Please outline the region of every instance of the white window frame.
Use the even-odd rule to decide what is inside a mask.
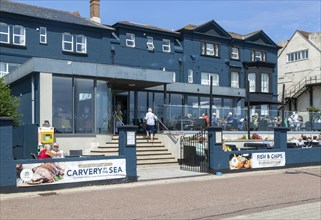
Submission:
[[[8,29],[6,30],[8,31],[4,32],[1,31],[2,27],[1,27],[0,32],[0,36],[5,36],[6,36],[7,40],[8,41],[1,41],[1,37],[0,38],[0,43],[4,43],[9,44],[10,42],[10,28],[8,24],[0,22],[0,26],[4,26],[3,27],[3,29]]]
[[[176,72],[173,72],[173,82],[176,82]]]
[[[9,68],[8,65],[9,67],[8,63],[0,62],[0,78],[8,74],[9,72]]]
[[[47,28],[45,27],[40,27],[39,29],[39,33],[40,39],[39,39],[41,44],[47,44]]]
[[[188,70],[188,83],[193,83],[193,70],[189,69]]]
[[[219,44],[215,43],[203,42],[201,44],[202,49],[201,47],[201,54],[203,55],[215,57],[219,57]]]
[[[239,52],[239,48],[237,47],[232,47],[231,50],[231,59],[239,60],[240,59]]]
[[[204,85],[210,85],[210,77],[213,76],[213,79],[212,86],[219,86],[219,74],[214,73],[202,72],[201,73],[201,84]]]
[[[264,51],[254,50],[252,50],[252,54],[251,59],[253,61],[266,61],[266,55]]]
[[[76,52],[79,53],[86,54],[87,52],[87,38],[83,35],[77,35],[76,38]],[[78,48],[80,45],[81,49],[79,51]]]
[[[308,55],[308,49],[304,50],[303,50],[290,53],[287,54],[287,62],[293,62],[298,61],[305,60],[309,58]]]
[[[261,92],[265,93],[269,93],[269,74],[263,73],[261,75]]]
[[[20,25],[14,25],[13,28],[13,43],[14,45],[25,46],[26,44],[26,31],[25,27],[24,27]],[[16,40],[17,38],[17,42]],[[19,33],[16,33],[17,32]]]
[[[239,88],[239,72],[231,72],[231,87],[234,88]]]
[[[63,33],[62,36],[62,50],[65,51],[69,52],[73,52],[73,43],[74,45],[73,40],[74,39],[72,34],[68,33]],[[66,39],[64,39],[68,36],[72,37],[71,38],[71,41],[66,41]],[[71,45],[71,49],[66,49],[65,45]]]
[[[163,52],[165,52],[170,53],[171,51],[171,47],[170,43],[171,43],[169,39],[163,39],[163,43],[162,48]]]
[[[261,115],[265,115],[268,116],[269,114],[269,105],[265,104],[266,105],[261,105]]]
[[[147,48],[148,50],[153,51],[155,49],[153,41],[153,37],[147,36],[147,43],[146,41]]]
[[[254,73],[250,73],[248,74],[249,88],[249,92],[256,92],[256,74]]]
[[[130,33],[126,33],[126,46],[129,47],[133,47],[134,49],[135,45],[135,35]]]

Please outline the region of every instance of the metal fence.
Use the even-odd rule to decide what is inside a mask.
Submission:
[[[181,169],[190,171],[199,172],[208,172],[209,168],[208,146],[208,142],[206,132],[202,131],[198,133],[190,136],[182,136],[180,142],[180,153],[181,161],[180,165]]]

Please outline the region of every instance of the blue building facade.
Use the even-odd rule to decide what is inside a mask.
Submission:
[[[228,32],[213,20],[200,25],[188,25],[176,31],[167,30],[154,26],[126,21],[121,21],[111,26],[101,24],[71,13],[12,2],[1,2],[0,33],[0,74],[11,87],[13,94],[21,98],[20,110],[23,114],[22,122],[30,124],[41,124],[45,120],[49,120],[59,133],[68,135],[83,134],[105,134],[113,130],[113,113],[117,105],[122,108],[124,124],[140,124],[148,107],[152,107],[154,111],[170,129],[177,130],[185,129],[176,122],[188,115],[196,117],[209,112],[210,96],[210,79],[213,78],[213,111],[223,119],[231,110],[234,114],[244,117],[242,110],[247,106],[246,88],[249,87],[251,107],[253,111],[264,115],[269,110],[277,110],[277,55],[278,47],[262,30],[245,35]]]

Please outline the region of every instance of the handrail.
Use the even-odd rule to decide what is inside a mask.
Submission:
[[[161,119],[160,121],[157,117],[157,119],[161,125],[165,128],[170,135],[170,137],[175,144],[179,141],[178,140],[171,132],[161,121]]]
[[[317,83],[321,82],[321,77],[320,77],[316,75],[311,77],[310,75],[317,69],[321,68],[320,67],[316,67],[310,71],[298,84],[290,86],[291,87],[287,88],[286,96],[288,97],[290,96],[294,96],[299,90],[303,88],[308,84]]]

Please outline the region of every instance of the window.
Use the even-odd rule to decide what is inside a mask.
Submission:
[[[135,35],[134,34],[126,33],[126,46],[131,47],[135,47]]]
[[[292,62],[297,61],[304,60],[308,59],[308,50],[300,50],[302,51],[298,51],[287,54],[287,62]]]
[[[0,23],[0,43],[5,43],[9,44],[10,43],[10,39],[9,36],[10,32],[9,25],[8,25],[4,23]]]
[[[267,105],[261,105],[261,115],[265,115],[268,116],[269,114],[269,106]]]
[[[63,33],[62,46],[62,50],[65,51],[73,52],[73,36],[69,33]]]
[[[167,53],[171,52],[171,49],[170,40],[166,39],[163,39],[163,43],[162,48],[163,52],[169,52]]]
[[[219,86],[219,75],[214,73],[212,73],[202,72],[201,75],[201,84],[204,85],[210,85],[210,77],[213,76],[213,80],[212,85],[215,86]]]
[[[213,56],[218,57],[219,55],[219,44],[208,43],[202,42],[201,45],[201,55]]]
[[[94,81],[90,79],[85,79],[75,78],[74,81],[75,90],[74,92],[75,96],[74,96],[75,118],[75,132],[78,133],[93,133],[94,117],[94,111],[93,107],[94,101]]]
[[[250,73],[248,74],[249,88],[249,92],[255,92],[256,90],[256,77],[255,73]]]
[[[79,53],[87,53],[87,38],[85,36],[81,35],[77,35],[76,38],[76,52]]]
[[[262,73],[261,76],[261,92],[268,93],[269,91],[269,75],[264,73]]]
[[[251,60],[254,61],[266,61],[266,53],[262,51],[254,50],[253,49],[251,56]]]
[[[173,72],[173,82],[176,82],[176,72]]]
[[[188,72],[188,83],[193,83],[193,70],[189,69]]]
[[[147,49],[153,51],[154,49],[153,37],[147,36]]]
[[[13,43],[14,45],[18,45],[25,46],[25,32],[26,32],[24,27],[17,25],[16,24],[13,28]]]
[[[236,59],[236,60],[240,59],[239,54],[239,48],[236,47],[232,47],[231,52],[231,59]]]
[[[0,62],[0,78],[8,74],[9,73],[10,73],[17,69],[20,65],[21,64],[12,63],[8,63]]]
[[[40,43],[43,44],[47,44],[47,31],[46,27],[40,27],[39,34],[40,32]]]
[[[239,88],[239,73],[237,72],[231,72],[231,87],[235,88]]]
[[[0,78],[8,74],[9,72],[8,63],[5,63],[1,62],[0,65]]]

